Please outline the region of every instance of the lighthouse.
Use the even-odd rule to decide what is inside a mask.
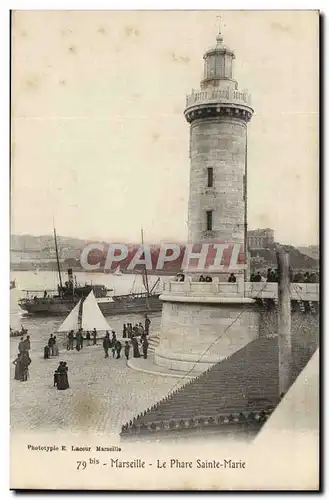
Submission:
[[[247,125],[253,114],[249,94],[245,91],[241,92],[238,88],[238,82],[234,79],[233,64],[235,57],[234,51],[223,44],[223,37],[220,31],[216,38],[216,45],[204,53],[204,74],[198,90],[193,90],[186,98],[185,118],[190,125],[190,174],[188,220],[188,243],[197,243],[217,241],[239,244],[242,252],[246,251],[245,245],[247,228],[246,219],[247,211],[246,178]]]
[[[245,253],[246,229],[246,171],[247,149],[247,125],[253,114],[249,92],[240,91],[233,73],[234,51],[224,45],[222,33],[218,32],[215,46],[204,53],[204,74],[198,90],[194,90],[186,97],[185,118],[190,125],[189,153],[190,159],[190,173],[188,219],[188,240],[191,247],[195,244],[221,242],[240,246]],[[200,282],[194,273],[186,273],[184,282],[167,282],[160,299],[163,303],[159,346],[155,352],[155,363],[170,370],[200,372],[237,351],[259,336],[259,314],[254,305],[254,300],[245,296],[242,271],[236,283],[227,283],[227,279],[217,274],[211,282]]]

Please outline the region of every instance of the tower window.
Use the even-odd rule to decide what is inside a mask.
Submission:
[[[213,227],[213,222],[212,218],[213,212],[211,209],[210,211],[206,211],[206,217],[207,227],[207,231],[212,231]]]
[[[211,167],[207,168],[207,187],[213,187],[213,169],[214,168]]]

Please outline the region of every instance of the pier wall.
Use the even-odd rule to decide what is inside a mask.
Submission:
[[[248,303],[234,302],[223,303],[195,302],[183,302],[164,302],[163,307],[161,325],[160,345],[155,352],[155,362],[159,365],[169,369],[187,371],[193,368],[200,372],[208,368],[213,364],[228,357],[259,336],[259,322],[260,318],[259,311]]]

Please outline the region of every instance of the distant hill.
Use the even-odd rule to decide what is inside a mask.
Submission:
[[[11,245],[12,263],[17,269],[24,268],[29,268],[35,264],[44,269],[52,268],[54,265],[51,261],[55,260],[54,243],[53,235],[30,236],[32,235],[11,235]],[[254,271],[271,267],[276,267],[277,263],[276,252],[279,247],[283,247],[290,255],[290,264],[293,270],[311,270],[319,268],[319,260],[311,255],[317,255],[318,247],[304,247],[298,248],[288,245],[281,245],[277,243],[269,244],[266,249],[254,249],[250,251],[251,263],[251,270]],[[60,258],[64,261],[66,266],[71,266],[76,269],[81,269],[80,258],[80,253],[85,246],[95,240],[89,240],[59,236],[58,239]],[[185,245],[180,245],[181,249],[181,255],[179,259],[175,261],[166,263],[164,267],[165,272],[180,272]],[[89,263],[94,263],[101,262],[101,267],[105,265],[108,243],[100,242],[104,244],[104,252],[95,251],[90,254],[91,259]],[[121,269],[124,270],[127,266],[140,243],[128,245],[128,256],[126,260],[120,263]],[[152,260],[155,270],[159,249],[159,245],[151,247]],[[304,249],[309,249],[309,256]]]
[[[298,247],[299,251],[304,254],[314,259],[319,260],[320,256],[320,252],[319,245],[309,245],[311,246],[306,246]]]
[[[303,253],[297,248],[290,245],[283,245],[276,243],[270,245],[265,249],[254,249],[250,251],[250,257],[252,258],[252,262],[251,267],[255,270],[262,269],[270,267],[277,267],[277,261],[276,252],[278,248],[282,248],[288,252],[289,252],[290,267],[294,270],[313,269],[315,270],[319,268],[319,261]]]
[[[54,250],[54,239],[53,235],[48,235],[34,236],[28,235],[12,235],[10,240],[11,244],[11,251],[28,252],[38,252],[46,250]],[[58,236],[57,240],[59,245],[63,247],[74,249],[81,249],[87,242],[85,240],[74,238]]]

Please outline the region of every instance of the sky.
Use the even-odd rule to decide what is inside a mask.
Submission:
[[[11,232],[17,234],[51,234],[54,219],[58,234],[80,238],[127,242],[139,242],[142,225],[148,242],[187,241],[187,213],[189,189],[189,126],[183,115],[186,95],[199,87],[203,72],[203,53],[215,44],[219,11],[15,11],[12,23],[12,132],[11,175],[12,187]],[[254,115],[248,127],[248,228],[269,227],[274,228],[276,241],[298,245],[318,244],[318,187],[319,181],[318,150],[318,17],[316,11],[222,11],[223,42],[235,51],[234,73],[241,89],[251,92]]]

